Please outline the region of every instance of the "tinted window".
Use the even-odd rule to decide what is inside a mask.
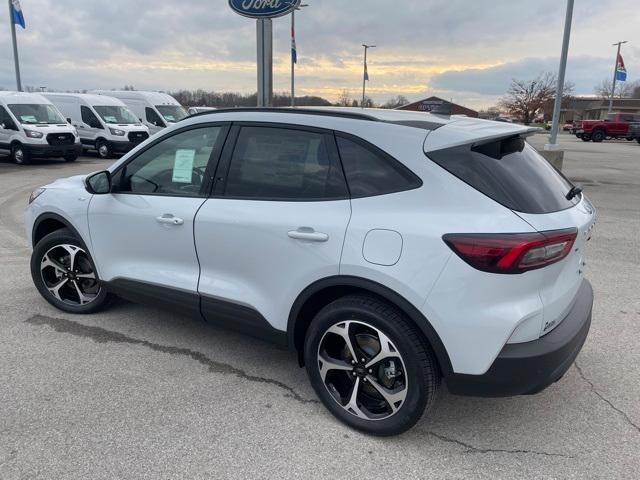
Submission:
[[[120,170],[114,181],[115,191],[142,194],[159,194],[189,196],[200,196],[205,177],[206,167],[213,152],[219,148],[218,140],[224,127],[206,127],[183,132],[164,139],[136,157]]]
[[[166,125],[165,124],[158,114],[152,108],[148,107],[145,108],[145,113],[148,124],[149,123],[155,126],[161,127],[165,127]]]
[[[14,125],[13,121],[4,107],[0,106],[0,124],[5,124],[5,127],[9,127]]]
[[[93,128],[103,128],[99,120],[89,108],[85,106],[81,106],[81,117],[83,122]]]
[[[307,200],[347,198],[347,189],[339,163],[330,156],[327,148],[326,135],[319,133],[281,128],[261,127],[245,127],[241,130],[231,162],[225,193],[227,196],[247,198]]]
[[[342,162],[352,198],[358,198],[385,194],[408,190],[421,186],[421,180],[405,167],[390,156],[373,146],[362,141],[340,136],[336,136]]]
[[[428,155],[432,160],[471,186],[510,209],[526,213],[547,213],[562,210],[570,207],[579,201],[579,196],[569,201],[565,196],[571,188],[571,184],[528,144],[520,138],[510,138],[471,147],[469,145],[431,152]]]

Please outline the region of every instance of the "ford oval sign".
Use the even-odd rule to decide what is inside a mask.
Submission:
[[[261,18],[272,18],[282,16],[289,13],[300,5],[301,0],[229,0],[230,7],[237,13],[243,16],[260,19]]]

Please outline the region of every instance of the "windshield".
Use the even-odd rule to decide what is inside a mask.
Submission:
[[[107,124],[133,124],[140,123],[138,119],[128,108],[121,106],[93,106],[94,109]]]
[[[179,121],[186,117],[187,113],[184,108],[178,105],[156,105],[156,108],[164,118],[167,122],[174,123]]]
[[[19,121],[21,124],[58,124],[67,123],[54,106],[46,104],[13,104],[8,106],[11,111]]]

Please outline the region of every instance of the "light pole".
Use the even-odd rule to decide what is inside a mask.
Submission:
[[[608,114],[612,113],[614,94],[615,96],[615,90],[617,78],[618,60],[620,56],[621,45],[629,42],[625,41],[621,41],[611,45],[613,46],[617,46],[617,50],[615,62],[614,67],[613,79],[612,84],[612,89],[609,101]]]
[[[308,7],[308,4],[302,4],[295,8],[291,12],[291,107],[295,107],[295,66],[297,63],[297,50],[295,32],[295,11],[300,9],[304,7]]]
[[[367,59],[367,52],[369,48],[376,48],[376,45],[372,45],[362,44],[364,48],[364,63],[363,86],[363,92],[362,99],[361,108],[364,108],[365,97],[366,91],[366,82],[369,78],[368,74]]]
[[[557,141],[557,137],[559,126],[559,121],[561,106],[564,90],[565,76],[570,36],[571,29],[574,0],[567,0],[567,5],[564,30],[564,34],[561,55],[554,106],[551,134],[550,133],[549,144],[545,145],[545,150],[555,150],[558,148]]]

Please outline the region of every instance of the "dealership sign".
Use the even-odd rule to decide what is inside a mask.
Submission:
[[[237,13],[243,16],[258,19],[279,17],[289,13],[300,5],[301,0],[229,0],[230,7]]]

